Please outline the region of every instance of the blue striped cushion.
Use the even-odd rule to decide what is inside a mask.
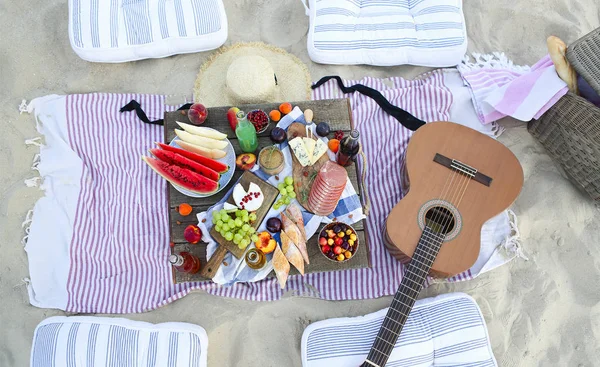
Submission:
[[[175,54],[210,50],[220,46],[227,40],[227,21],[222,0],[69,0],[69,29],[71,44],[77,54],[88,61],[111,62],[119,62],[167,56]]]
[[[148,367],[152,366],[177,367],[185,366],[196,367],[206,367],[208,340],[204,329],[196,325],[181,323],[172,323],[152,324],[119,318],[89,317],[51,317],[39,324],[35,330],[31,355],[31,367],[48,367],[61,366],[68,367],[83,366]]]
[[[454,66],[460,63],[466,51],[467,39],[461,0],[309,0],[310,26],[308,41],[309,53],[314,62],[333,64],[354,64],[391,65],[408,64],[439,67]]]
[[[460,293],[454,293],[417,301],[408,319],[386,366],[391,367],[467,366],[492,367],[497,366],[490,344],[484,319],[476,303],[470,296]],[[302,361],[304,367],[358,366],[365,360],[387,312],[387,308],[378,312],[361,317],[332,319],[313,323],[304,331],[302,342]]]

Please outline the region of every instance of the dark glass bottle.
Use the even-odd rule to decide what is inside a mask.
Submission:
[[[352,130],[349,135],[342,139],[339,150],[337,159],[337,163],[342,166],[349,166],[358,153],[360,149],[360,144],[358,138],[359,138],[359,134],[358,130]]]

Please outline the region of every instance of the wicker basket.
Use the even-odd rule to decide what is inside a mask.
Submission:
[[[600,109],[581,97],[569,93],[562,98],[538,120],[533,120],[528,123],[528,130],[547,150],[551,156],[564,170],[572,182],[595,200],[600,200]]]
[[[567,58],[577,72],[596,92],[600,94],[600,27],[574,42],[567,48]]]

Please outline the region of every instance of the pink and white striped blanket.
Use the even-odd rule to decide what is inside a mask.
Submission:
[[[566,83],[558,76],[549,54],[531,67],[514,65],[504,54],[496,53],[489,55],[473,54],[475,59],[472,63],[468,57],[457,67],[460,72],[465,84],[469,87],[472,94],[473,103],[479,119],[484,125],[508,116],[527,122],[534,118],[538,118],[557,102],[568,90]]]
[[[169,252],[166,182],[148,168],[140,158],[154,142],[163,140],[163,127],[141,123],[134,113],[119,113],[119,108],[134,99],[140,102],[150,119],[160,118],[166,110],[175,108],[165,105],[165,96],[93,93],[89,94],[44,97],[33,100],[29,106],[38,121],[38,129],[45,139],[38,168],[43,181],[44,196],[35,206],[27,244],[30,272],[29,290],[31,303],[39,307],[86,313],[132,313],[154,309],[184,296],[194,289],[202,289],[214,295],[262,301],[276,300],[285,295],[274,279],[222,288],[211,282],[173,284],[167,259]],[[402,156],[412,133],[383,112],[374,101],[358,94],[344,96],[350,98],[354,120],[362,138],[364,151],[369,163],[367,182],[372,208],[367,220],[372,263],[372,268],[291,276],[284,291],[336,300],[373,298],[393,294],[401,281],[402,266],[387,253],[382,244],[381,231],[385,217],[402,196],[401,186]],[[346,81],[347,85],[359,82],[381,91],[390,101],[426,121],[449,120],[454,95],[445,84],[446,73],[438,70],[412,82],[399,78],[380,79],[366,78],[360,81]],[[516,253],[501,251],[501,247],[515,246],[515,238],[510,236],[512,225],[506,212],[486,224],[482,233],[482,249],[480,258],[472,270],[451,279],[455,281],[468,279],[509,261]],[[332,80],[314,92],[313,99],[322,99],[343,97]]]

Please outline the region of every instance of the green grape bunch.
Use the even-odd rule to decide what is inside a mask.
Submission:
[[[294,190],[294,186],[293,185],[294,181],[292,177],[288,176],[289,177],[285,177],[284,181],[278,184],[278,187],[280,195],[279,199],[275,203],[273,207],[277,211],[281,206],[285,205],[289,205],[292,199],[296,198],[296,194]]]
[[[221,209],[221,210],[212,212],[212,220],[215,230],[223,236],[227,241],[231,241],[241,249],[245,249],[249,244],[258,240],[255,228],[251,225],[256,221],[257,217],[254,212],[250,213],[246,210],[237,209],[234,211],[228,211]]]

